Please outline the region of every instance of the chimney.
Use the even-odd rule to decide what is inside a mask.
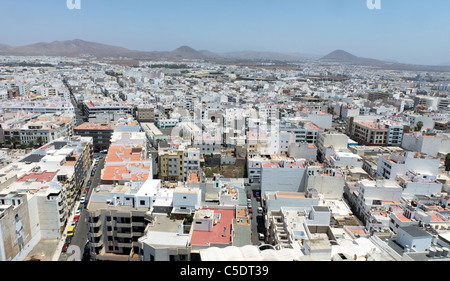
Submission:
[[[224,230],[223,237],[226,237],[226,231],[227,227],[225,226],[224,225]]]

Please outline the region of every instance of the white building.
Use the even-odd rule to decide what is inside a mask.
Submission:
[[[187,187],[179,186],[174,189],[173,194],[173,206],[172,213],[176,213],[189,214],[193,213],[201,207],[201,190],[198,188],[193,188]]]
[[[420,132],[413,133],[405,134],[404,133],[401,147],[406,150],[423,153],[427,154],[431,156],[436,157],[441,150],[443,142],[445,143],[446,139],[444,139],[439,135],[425,135]],[[448,151],[450,148],[447,148]]]
[[[337,151],[347,150],[348,146],[349,137],[347,135],[340,133],[320,132],[318,138],[317,145],[319,160],[323,161],[323,160],[327,159],[334,153]]]
[[[399,175],[403,175],[410,171],[427,176],[437,176],[440,164],[440,159],[435,157],[428,156],[421,153],[413,152],[407,152],[403,153],[393,153],[387,156],[378,156],[377,176],[382,177],[388,179],[395,179]]]
[[[306,179],[305,173],[306,169],[304,160],[299,160],[283,158],[278,160],[273,156],[270,162],[262,163],[261,167],[260,178],[261,188],[261,192],[274,191],[288,191],[295,192],[299,191],[304,190]]]

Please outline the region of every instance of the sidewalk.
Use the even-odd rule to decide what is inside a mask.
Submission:
[[[68,219],[68,222],[65,228],[61,238],[59,241],[55,251],[52,258],[52,261],[58,261],[61,254],[63,254],[61,251],[67,237],[67,231],[69,227],[73,221],[74,215],[75,217],[75,212],[78,208],[80,206],[80,202],[78,200],[76,201],[74,210],[71,215]]]

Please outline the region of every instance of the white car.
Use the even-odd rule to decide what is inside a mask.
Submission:
[[[82,196],[80,199],[80,203],[84,203],[86,198],[84,197],[86,196]]]

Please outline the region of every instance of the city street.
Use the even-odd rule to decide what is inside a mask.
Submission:
[[[258,213],[258,207],[261,207],[261,202],[258,202],[256,198],[257,192],[259,192],[260,197],[261,195],[260,188],[260,184],[258,183],[253,183],[249,185],[251,186],[246,186],[245,188],[246,194],[250,194],[251,196],[252,214],[251,226],[252,240],[253,245],[259,245],[259,244],[264,241],[260,240],[259,239],[259,233],[264,233],[264,215]]]
[[[88,229],[86,209],[84,208],[84,204],[81,204],[82,208],[81,215],[80,213],[79,221],[75,229],[74,235],[70,244],[79,247],[81,255],[82,256],[85,247],[88,239]],[[91,194],[93,189],[99,185],[101,180],[101,170],[103,169],[105,160],[105,154],[93,154],[103,158],[99,159],[95,174],[91,178],[91,170],[88,171],[88,176],[85,182],[87,183],[91,179],[91,185],[85,200],[89,200]],[[60,256],[59,261],[68,261],[70,254],[68,250],[67,254],[63,253]],[[75,209],[75,211],[78,207],[78,203]]]

